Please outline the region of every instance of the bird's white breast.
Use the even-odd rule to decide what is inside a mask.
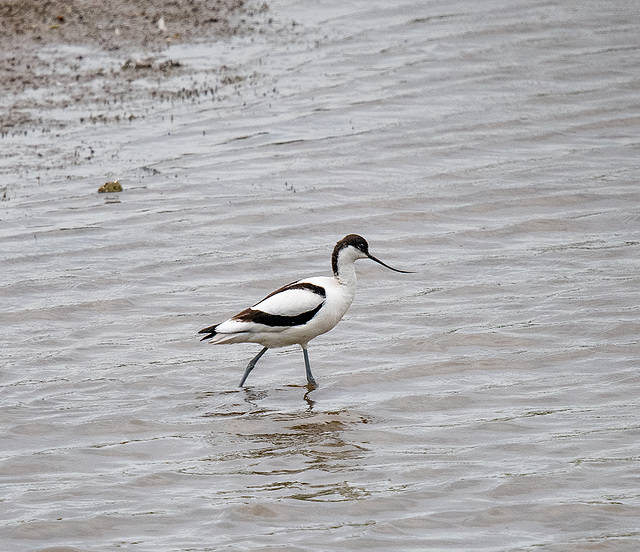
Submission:
[[[334,327],[341,319],[349,308],[354,298],[355,292],[355,286],[351,287],[343,284],[333,277],[313,277],[301,281],[324,287],[326,296],[324,305],[311,322],[314,322],[323,329],[317,335],[324,333]]]

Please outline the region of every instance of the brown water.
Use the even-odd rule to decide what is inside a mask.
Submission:
[[[6,136],[3,180],[12,197],[0,203],[2,338],[0,362],[0,550],[90,551],[333,550],[634,551],[640,549],[640,51],[640,13],[635,2],[409,2],[281,2],[271,3],[271,11],[299,22],[298,33],[172,48],[170,56],[192,66],[194,83],[214,57],[256,80],[219,103],[206,98],[147,107],[145,118],[90,126],[70,124],[56,135]],[[375,256],[416,275],[400,275],[361,260],[357,298],[341,325],[309,345],[318,390],[306,390],[302,355],[297,347],[267,353],[241,391],[236,384],[257,346],[214,347],[198,341],[197,330],[229,316],[296,277],[328,274],[332,244],[350,231],[365,235]],[[121,179],[125,192],[98,196],[97,187],[113,177]],[[52,154],[36,159],[33,151],[44,144]]]

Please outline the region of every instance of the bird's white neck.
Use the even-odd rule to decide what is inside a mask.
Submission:
[[[344,267],[339,265],[339,269],[337,274],[335,274],[336,279],[343,285],[351,290],[355,291],[356,285],[356,276],[355,265],[352,261],[351,263],[344,263]]]
[[[345,248],[339,252],[333,266],[334,270],[334,275],[339,282],[348,288],[351,293],[355,293],[356,281],[355,260],[362,257],[362,254],[353,248]]]

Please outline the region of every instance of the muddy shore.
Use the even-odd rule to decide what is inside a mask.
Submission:
[[[102,2],[98,0],[50,0],[44,1],[0,0],[0,47],[4,53],[0,59],[0,133],[7,134],[36,126],[50,128],[66,124],[48,116],[46,112],[72,105],[128,102],[160,95],[179,95],[185,92],[161,86],[167,79],[188,71],[179,61],[168,59],[163,54],[169,45],[185,42],[218,40],[222,38],[268,32],[274,25],[267,3],[242,0],[143,0]],[[219,66],[219,80],[224,84],[233,84],[234,77]],[[135,81],[153,79],[156,88],[136,86]],[[88,117],[79,122],[96,123]]]

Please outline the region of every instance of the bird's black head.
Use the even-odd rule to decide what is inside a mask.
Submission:
[[[355,234],[349,234],[335,244],[332,256],[332,268],[335,275],[338,275],[338,256],[342,250],[350,246],[356,248],[367,256],[369,255],[368,250],[368,242],[362,237]]]
[[[366,240],[361,236],[354,234],[350,234],[337,243],[341,245],[341,249],[345,247],[352,246],[366,254],[368,254],[368,244]]]
[[[341,240],[337,242],[332,255],[332,267],[334,275],[338,276],[338,259],[341,251],[349,247],[353,247],[362,253],[365,256],[356,258],[362,258],[366,257],[393,271],[404,273],[411,273],[407,271],[396,269],[384,263],[369,253],[367,241],[359,235],[353,234],[349,234]]]

